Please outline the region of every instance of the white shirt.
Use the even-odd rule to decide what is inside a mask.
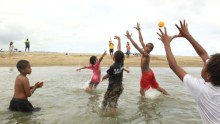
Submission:
[[[188,74],[186,74],[183,79],[183,82],[192,95],[196,102],[199,108],[199,112],[201,117],[204,124],[220,124],[220,87],[216,87],[211,84],[210,82],[206,82],[202,79],[198,79]]]

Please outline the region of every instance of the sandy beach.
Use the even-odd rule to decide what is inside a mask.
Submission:
[[[8,52],[0,52],[0,66],[4,67],[9,66],[16,66],[17,61],[23,59],[30,61],[31,65],[34,66],[83,66],[89,64],[89,60],[90,56],[94,55],[98,57],[98,58],[102,55],[100,54],[88,54],[70,53],[66,55],[66,53],[58,53],[38,52],[32,52],[28,53],[20,52],[15,52],[12,56],[11,54],[10,56]],[[185,67],[198,67],[202,66],[202,62],[201,59],[197,56],[176,56],[177,63]],[[168,66],[166,56],[158,55],[151,55],[151,60],[150,65],[154,67],[166,67]],[[125,66],[128,67],[139,67],[141,58],[142,57],[138,56],[131,55],[130,58],[125,58]],[[110,66],[113,62],[112,57],[111,59],[110,55],[106,55],[103,60],[101,64],[102,66],[106,67]]]

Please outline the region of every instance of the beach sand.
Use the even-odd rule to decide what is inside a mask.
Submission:
[[[16,52],[12,55],[9,55],[9,52],[0,52],[0,66],[4,67],[9,66],[16,66],[17,61],[23,59],[28,60],[31,64],[31,66],[81,66],[88,65],[89,63],[89,58],[93,55],[97,56],[98,58],[102,55],[100,54],[88,54],[70,53],[66,55],[66,53],[56,53],[50,52],[52,53],[44,52],[32,52],[28,53],[20,52]],[[202,60],[197,56],[175,56],[177,63],[182,66],[187,67],[202,67],[203,65]],[[151,57],[150,66],[155,67],[168,67],[166,56],[158,55],[151,55]],[[140,61],[141,57],[132,55],[131,54],[130,58],[125,58],[125,67],[139,67],[140,65]],[[113,62],[112,57],[111,59],[110,55],[106,55],[101,63],[101,66],[105,67],[109,67]]]

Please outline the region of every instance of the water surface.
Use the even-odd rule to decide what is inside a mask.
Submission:
[[[41,107],[41,111],[32,113],[28,113],[12,112],[8,110],[9,103],[13,95],[14,81],[16,77],[19,73],[15,67],[0,67],[0,74],[0,124],[14,124],[18,123],[27,124],[187,124],[201,124],[202,122],[198,113],[196,104],[184,86],[174,73],[168,68],[156,67],[152,68],[161,87],[165,88],[172,96],[167,96],[161,95],[155,98],[151,98],[153,90],[147,94],[148,98],[139,97],[139,82],[141,74],[140,68],[129,68],[130,74],[124,73],[124,90],[119,100],[119,106],[117,116],[113,117],[103,116],[102,112],[100,109],[100,105],[103,99],[103,96],[107,88],[108,81],[101,82],[98,86],[97,91],[93,93],[88,93],[83,90],[84,84],[90,80],[92,72],[88,70],[82,70],[79,72],[75,71],[77,67],[32,67],[32,74],[28,76],[29,80],[32,85],[38,81],[45,81],[43,88],[37,89],[33,95],[29,100],[35,107]],[[189,68],[185,68],[189,73],[197,77],[200,77],[200,72],[201,68],[191,67]],[[102,75],[106,74],[107,68],[103,67],[102,70]]]

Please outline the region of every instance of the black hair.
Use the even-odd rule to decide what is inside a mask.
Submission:
[[[96,63],[97,59],[97,57],[95,56],[91,56],[90,59],[90,64],[93,65]]]
[[[220,53],[216,53],[218,54],[211,55],[211,57],[207,65],[207,72],[210,74],[211,78],[211,83],[215,86],[219,86],[220,88]]]
[[[30,65],[29,61],[25,60],[19,60],[17,63],[17,68],[20,73],[21,71],[21,70],[26,68],[26,66],[27,68],[29,64]]]
[[[152,51],[154,47],[153,43],[149,42],[148,45],[149,43],[152,47],[151,46],[151,51]]]
[[[123,65],[124,57],[124,53],[123,52],[118,50],[118,52],[117,50],[114,54],[114,59],[116,63],[122,63]]]

